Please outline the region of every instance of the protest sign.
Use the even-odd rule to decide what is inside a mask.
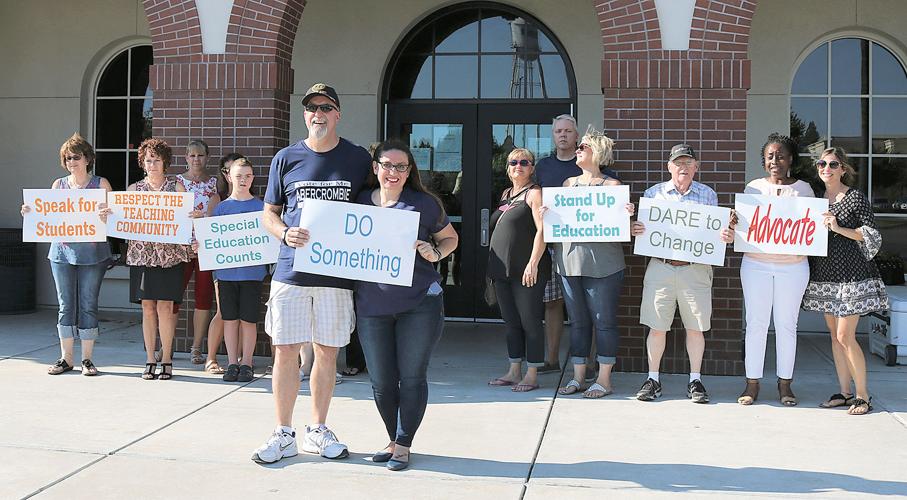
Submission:
[[[106,242],[107,230],[98,215],[99,205],[106,201],[106,191],[102,189],[23,189],[23,203],[32,209],[23,216],[23,242]]]
[[[108,235],[129,240],[166,243],[189,244],[192,236],[192,219],[188,216],[193,209],[194,197],[193,193],[177,192],[135,191],[108,192],[108,205],[112,212],[108,217],[107,226]]]
[[[543,205],[548,209],[543,216],[545,242],[611,242],[630,241],[630,216],[625,209],[629,199],[629,186],[619,185],[617,186],[598,186],[555,188],[542,188]]]
[[[738,224],[735,229],[734,251],[741,252],[800,255],[825,256],[827,252],[828,230],[823,227],[823,213],[828,212],[828,200],[824,198],[800,197],[783,197],[747,194],[737,194],[735,200],[735,208],[738,218]]]
[[[198,249],[199,268],[204,271],[268,264],[277,262],[281,241],[268,233],[263,224],[261,211],[194,219],[194,226]]]
[[[721,266],[724,262],[726,244],[721,240],[720,231],[728,226],[731,209],[723,207],[678,202],[641,197],[639,207],[637,220],[645,225],[645,233],[635,238],[634,254],[668,259]]]
[[[293,270],[299,272],[304,272],[364,281],[410,286],[416,257],[415,244],[417,239],[420,216],[417,212],[306,198],[300,218],[299,226],[310,231],[310,241],[305,246],[296,249]]]

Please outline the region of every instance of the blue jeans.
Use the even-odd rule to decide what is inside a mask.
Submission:
[[[97,318],[98,304],[98,297],[103,277],[107,269],[107,262],[88,265],[76,265],[51,261],[50,264],[56,287],[59,305],[58,322],[58,334],[61,339],[74,338],[77,330],[79,338],[83,340],[95,340],[98,336],[98,322]]]
[[[428,387],[426,377],[430,357],[441,336],[444,318],[443,295],[426,295],[420,304],[411,310],[393,315],[381,316],[361,316],[357,318],[357,328],[373,390],[376,405],[391,440],[400,445],[410,447],[423,418],[428,399]]]
[[[620,337],[617,317],[618,305],[624,274],[622,270],[604,278],[596,278],[580,276],[562,276],[562,280],[566,307],[571,324],[570,349],[571,362],[575,364],[587,364],[594,330],[597,350],[598,363],[611,365],[615,364]]]

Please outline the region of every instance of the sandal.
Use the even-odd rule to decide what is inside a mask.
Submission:
[[[797,399],[791,388],[792,379],[788,379],[778,378],[778,389],[780,401],[784,406],[796,406],[798,403]]]
[[[871,403],[871,396],[868,401],[861,398],[855,398],[847,412],[850,415],[863,415],[867,414],[873,410]]]
[[[613,393],[613,391],[605,388],[601,385],[597,383],[593,383],[583,394],[583,398],[592,399],[598,399],[604,397]]]
[[[152,380],[156,378],[155,370],[156,372],[157,363],[145,363],[145,369],[142,375],[142,379],[147,380]]]
[[[847,395],[840,393],[836,393],[829,397],[827,401],[820,404],[819,407],[824,408],[834,408],[842,406],[851,406],[853,403],[855,398],[854,395]]]
[[[758,379],[752,379],[746,378],[746,387],[743,393],[738,397],[737,402],[742,405],[752,405],[757,400],[760,388]],[[779,383],[779,391],[780,389],[780,381]]]
[[[47,369],[47,373],[51,375],[57,375],[73,370],[74,367],[68,363],[64,358],[60,358],[52,365]]]
[[[519,383],[510,388],[514,392],[528,392],[539,388],[539,384],[531,384]]]
[[[191,347],[190,354],[191,364],[201,364],[205,363],[205,357],[202,355],[200,347]]]
[[[158,375],[158,380],[169,380],[173,378],[172,369],[172,363],[161,363],[161,369]]]
[[[225,369],[219,365],[219,363],[215,360],[211,360],[206,362],[205,367],[205,372],[209,374],[220,375],[225,374]]]
[[[99,373],[96,367],[90,359],[85,359],[81,362],[82,368],[82,374],[85,376],[95,376]]]
[[[351,377],[356,376],[362,373],[362,369],[361,371],[358,367],[351,367],[346,370],[342,371],[341,374],[346,377]]]
[[[563,395],[571,395],[576,393],[581,390],[581,384],[577,380],[573,379],[558,390],[558,394]]]
[[[502,378],[496,378],[489,381],[486,385],[493,386],[512,386],[516,384],[515,382]]]

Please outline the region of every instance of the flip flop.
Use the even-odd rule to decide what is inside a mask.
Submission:
[[[515,385],[515,382],[501,378],[495,378],[488,382],[489,387],[490,386],[511,386]]]
[[[539,384],[516,384],[510,389],[514,392],[528,392],[539,388]]]
[[[583,393],[583,397],[589,399],[597,399],[612,394],[613,392],[612,390],[608,390],[598,383],[594,383]]]
[[[559,395],[571,395],[576,393],[581,390],[581,384],[576,380],[574,379],[569,382],[563,387],[558,390]]]
[[[827,401],[820,404],[819,407],[824,408],[834,408],[844,406],[851,406],[856,396],[852,395],[848,396],[840,393],[836,393],[829,397]]]

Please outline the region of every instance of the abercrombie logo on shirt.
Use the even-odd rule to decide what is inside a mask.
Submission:
[[[346,202],[350,200],[351,186],[351,182],[344,180],[338,180],[318,181],[309,180],[305,181],[298,181],[292,184],[292,189],[296,190],[296,196],[298,203],[307,199],[315,199]]]

